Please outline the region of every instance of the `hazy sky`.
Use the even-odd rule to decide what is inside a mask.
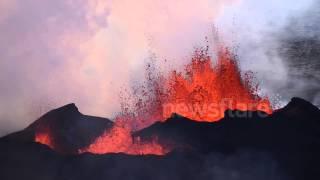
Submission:
[[[172,68],[176,68],[186,63],[190,54],[195,46],[203,45],[206,36],[210,35],[214,22],[226,42],[239,46],[239,54],[242,69],[255,71],[267,93],[274,93],[267,85],[277,81],[281,82],[286,76],[286,69],[282,63],[276,56],[273,62],[265,55],[265,50],[273,46],[272,41],[265,43],[265,34],[281,28],[291,16],[305,11],[311,4],[312,0],[200,0],[196,1],[188,0],[141,0],[137,1],[129,0],[57,0],[53,1],[33,0],[0,0],[0,125],[0,135],[25,127],[43,113],[48,110],[74,101],[82,112],[94,115],[110,117],[119,110],[119,102],[118,95],[122,87],[129,87],[133,81],[142,77],[145,63],[151,52],[155,52],[159,59],[167,58]],[[276,71],[270,76],[270,70]],[[262,45],[261,48],[250,48]]]

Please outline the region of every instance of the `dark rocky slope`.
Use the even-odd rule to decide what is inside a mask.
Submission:
[[[28,179],[37,180],[66,179],[71,180],[98,179],[130,179],[134,180],[155,179],[180,179],[187,180],[201,179],[230,180],[237,179],[241,180],[292,179],[307,180],[320,178],[319,164],[320,160],[320,110],[305,100],[294,97],[288,105],[269,116],[261,112],[226,111],[226,117],[216,123],[205,123],[193,121],[178,115],[174,115],[165,122],[159,122],[134,134],[145,140],[156,135],[160,142],[166,145],[177,147],[172,152],[164,156],[134,156],[122,154],[114,154],[96,155],[92,154],[70,155],[64,155],[54,151],[44,145],[38,144],[21,137],[24,133],[34,131],[44,122],[52,127],[62,127],[66,129],[57,132],[56,137],[72,135],[71,141],[76,147],[87,144],[80,141],[86,140],[85,135],[89,139],[99,136],[100,132],[93,132],[102,124],[106,128],[110,127],[111,122],[87,116],[80,115],[74,105],[69,105],[53,111],[45,115],[33,124],[21,132],[0,139],[0,179]],[[62,147],[69,147],[64,144],[70,142],[62,138],[58,138],[57,143],[62,143]],[[80,135],[72,131],[87,133]],[[78,124],[74,128],[72,124]]]

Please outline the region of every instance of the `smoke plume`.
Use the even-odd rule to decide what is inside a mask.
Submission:
[[[151,50],[163,59],[168,58],[173,67],[184,63],[186,58],[182,58],[191,53],[193,47],[203,43],[215,17],[223,11],[224,6],[232,2],[232,0],[201,0],[196,2],[189,0],[185,1],[153,0],[132,1],[126,0],[115,1],[111,0],[60,0],[52,1],[30,0],[5,0],[0,2],[0,84],[0,119],[0,135],[5,134],[24,127],[42,114],[50,109],[72,102],[76,103],[83,112],[100,116],[111,117],[119,111],[120,105],[118,96],[121,88],[131,86],[132,79],[138,79],[144,75],[144,62]]]
[[[246,0],[240,7],[233,9],[229,9],[225,17],[220,19],[218,23],[222,33],[229,44],[238,46],[235,51],[240,60],[241,69],[253,71],[256,76],[261,88],[261,93],[267,94],[277,103],[278,107],[286,104],[293,96],[301,97],[319,106],[319,94],[320,90],[319,67],[320,28],[319,24],[320,10],[319,12],[320,3],[312,0],[304,1],[297,0],[297,1],[263,1],[255,2],[252,0]]]

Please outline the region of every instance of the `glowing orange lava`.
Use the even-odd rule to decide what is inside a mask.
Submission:
[[[260,97],[258,94],[258,85],[254,85],[252,81],[253,77],[251,73],[246,73],[242,77],[235,58],[228,49],[221,48],[217,56],[217,60],[213,63],[212,58],[208,54],[208,50],[197,50],[192,58],[191,63],[185,66],[185,72],[172,71],[169,75],[156,74],[156,68],[152,68],[148,69],[147,83],[140,88],[141,93],[136,95],[137,97],[133,104],[129,104],[123,108],[124,114],[131,114],[131,120],[127,123],[131,124],[132,129],[137,130],[147,127],[157,121],[164,121],[174,113],[177,113],[190,119],[201,121],[213,122],[222,119],[226,110],[261,111],[271,114],[273,112],[270,101],[267,97]],[[132,112],[127,112],[131,106]]]
[[[157,143],[155,139],[150,142],[142,142],[139,137],[133,138],[132,133],[131,135],[131,130],[125,123],[121,123],[121,121],[117,121],[111,129],[107,131],[101,136],[95,140],[95,142],[88,147],[79,151],[81,153],[88,152],[96,154],[117,153],[122,153],[134,155],[147,155],[151,154],[156,155],[163,155],[169,152],[169,150],[163,147]]]
[[[247,111],[263,111],[270,114],[272,110],[270,102],[267,98],[262,98],[257,95],[257,87],[252,87],[250,76],[242,79],[237,63],[227,49],[219,51],[217,62],[214,66],[209,55],[203,52],[196,52],[190,64],[186,66],[186,74],[184,77],[181,73],[173,72],[164,84],[166,95],[161,97],[162,104],[163,118],[165,119],[173,113],[177,113],[194,120],[211,122],[219,120],[224,117],[224,113],[227,109]]]
[[[147,69],[148,74],[146,84],[137,88],[140,92],[131,97],[133,101],[129,101],[125,100],[121,115],[118,116],[112,128],[105,131],[103,135],[99,137],[89,146],[79,150],[79,153],[89,152],[97,154],[114,153],[123,153],[135,155],[144,155],[148,154],[163,155],[169,152],[171,147],[164,147],[157,142],[157,138],[147,142],[143,141],[138,137],[133,137],[132,132],[147,127],[157,121],[165,121],[172,113],[176,113],[194,120],[212,122],[217,121],[224,117],[224,112],[229,109],[233,110],[252,111],[262,111],[269,114],[273,112],[269,99],[260,97],[257,93],[259,87],[252,84],[252,77],[247,72],[242,78],[237,62],[228,49],[220,49],[217,56],[217,60],[213,64],[212,57],[208,56],[208,50],[196,51],[192,58],[191,63],[186,66],[184,74],[173,71],[169,75],[157,74],[155,69]],[[36,141],[53,147],[48,134],[37,134]]]
[[[234,110],[253,111],[259,110],[271,114],[272,110],[270,102],[267,98],[262,98],[257,95],[258,87],[253,87],[251,81],[252,77],[248,76],[242,79],[237,63],[228,50],[224,49],[219,52],[217,63],[213,66],[210,55],[209,57],[206,51],[196,51],[190,64],[186,66],[186,74],[178,73],[174,71],[167,77],[161,76],[152,76],[153,70],[149,69],[150,73],[147,78],[147,85],[141,86],[142,98],[137,94],[138,98],[134,102],[133,107],[134,112],[128,112],[128,106],[124,107],[122,115],[118,117],[121,121],[116,121],[116,125],[111,130],[107,131],[92,144],[82,152],[102,153],[121,152],[129,154],[152,154],[163,155],[171,150],[163,147],[155,141],[142,143],[138,140],[132,138],[131,133],[134,130],[138,130],[148,126],[157,121],[165,121],[172,113],[176,113],[197,121],[206,121],[211,122],[216,121],[224,117],[224,112],[228,109]]]
[[[40,132],[42,133],[36,133],[35,136],[35,142],[43,144],[48,146],[53,149],[54,149],[54,148],[53,144],[51,140],[51,135],[50,137],[49,133],[45,132]]]

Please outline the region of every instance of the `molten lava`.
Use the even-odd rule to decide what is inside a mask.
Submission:
[[[217,59],[214,64],[207,50],[195,51],[190,64],[186,65],[184,73],[173,71],[168,75],[158,74],[151,68],[147,68],[148,74],[147,79],[147,83],[141,87],[141,92],[132,104],[127,105],[123,109],[124,114],[131,114],[131,125],[132,129],[137,130],[147,127],[157,121],[164,121],[174,113],[177,113],[190,119],[201,121],[213,122],[222,119],[226,110],[261,111],[271,114],[273,112],[270,101],[267,97],[260,97],[257,93],[258,89],[258,85],[254,85],[252,81],[254,77],[249,73],[245,73],[242,77],[236,60],[228,49],[221,49],[218,54]],[[127,112],[129,108],[131,106],[132,112]]]
[[[224,113],[227,109],[247,111],[263,111],[270,114],[272,110],[270,102],[267,98],[262,98],[257,95],[257,89],[252,86],[250,77],[247,72],[246,78],[242,79],[241,74],[238,68],[237,63],[233,58],[229,51],[227,50],[221,50],[218,56],[217,63],[213,65],[210,57],[205,52],[197,52],[193,58],[191,64],[186,66],[186,76],[184,76],[180,73],[173,72],[167,80],[164,85],[166,92],[166,96],[162,97],[162,108],[164,119],[168,117],[173,113],[177,113],[194,120],[211,122],[219,120],[224,117]]]
[[[159,74],[153,69],[147,69],[148,74],[146,84],[139,88],[141,93],[134,94],[132,101],[126,101],[134,104],[124,104],[122,112],[115,121],[114,125],[111,129],[107,130],[90,145],[79,150],[79,153],[89,152],[98,154],[111,153],[123,153],[137,155],[144,155],[148,154],[163,155],[169,152],[174,147],[164,147],[158,143],[156,137],[148,141],[144,141],[137,137],[133,137],[132,132],[146,127],[157,121],[165,121],[173,113],[177,113],[190,119],[198,121],[203,121],[212,122],[217,121],[224,117],[224,112],[229,109],[233,110],[252,111],[262,111],[269,114],[273,112],[270,101],[266,98],[260,97],[257,93],[259,87],[252,84],[252,77],[248,72],[242,78],[237,62],[232,54],[226,49],[221,49],[218,54],[217,59],[214,64],[207,51],[196,51],[190,63],[185,68],[185,73],[172,72],[168,75]],[[36,141],[53,147],[48,134],[39,133],[36,137]]]
[[[79,151],[81,153],[88,152],[96,154],[115,153],[124,153],[134,155],[146,155],[150,154],[157,155],[163,155],[169,152],[169,150],[163,147],[157,143],[155,138],[150,142],[142,142],[139,137],[132,138],[131,129],[124,123],[117,121],[113,127],[109,130],[105,132],[102,136],[96,139],[95,142],[88,147]]]
[[[54,146],[52,142],[50,134],[47,132],[42,132],[40,133],[36,133],[35,136],[35,142],[49,146],[52,149],[54,149]]]
[[[131,154],[152,154],[163,155],[171,150],[168,148],[164,148],[154,140],[143,143],[139,140],[132,138],[131,131],[138,130],[148,126],[158,120],[163,121],[167,119],[172,113],[176,113],[197,121],[203,121],[214,122],[224,117],[224,113],[227,109],[247,111],[263,111],[267,113],[272,113],[270,101],[266,98],[262,98],[257,95],[257,87],[254,88],[251,83],[251,77],[247,74],[246,78],[242,79],[237,63],[228,50],[220,50],[216,65],[213,65],[210,56],[207,55],[207,51],[196,51],[190,64],[186,66],[186,75],[173,71],[167,78],[161,75],[156,77],[152,76],[153,71],[150,71],[147,80],[147,85],[141,87],[143,97],[138,97],[133,105],[134,112],[129,112],[127,107],[123,109],[123,115],[117,117],[121,120],[116,121],[116,125],[110,130],[106,132],[87,148],[80,152],[89,152],[101,154],[103,153],[120,152]]]

